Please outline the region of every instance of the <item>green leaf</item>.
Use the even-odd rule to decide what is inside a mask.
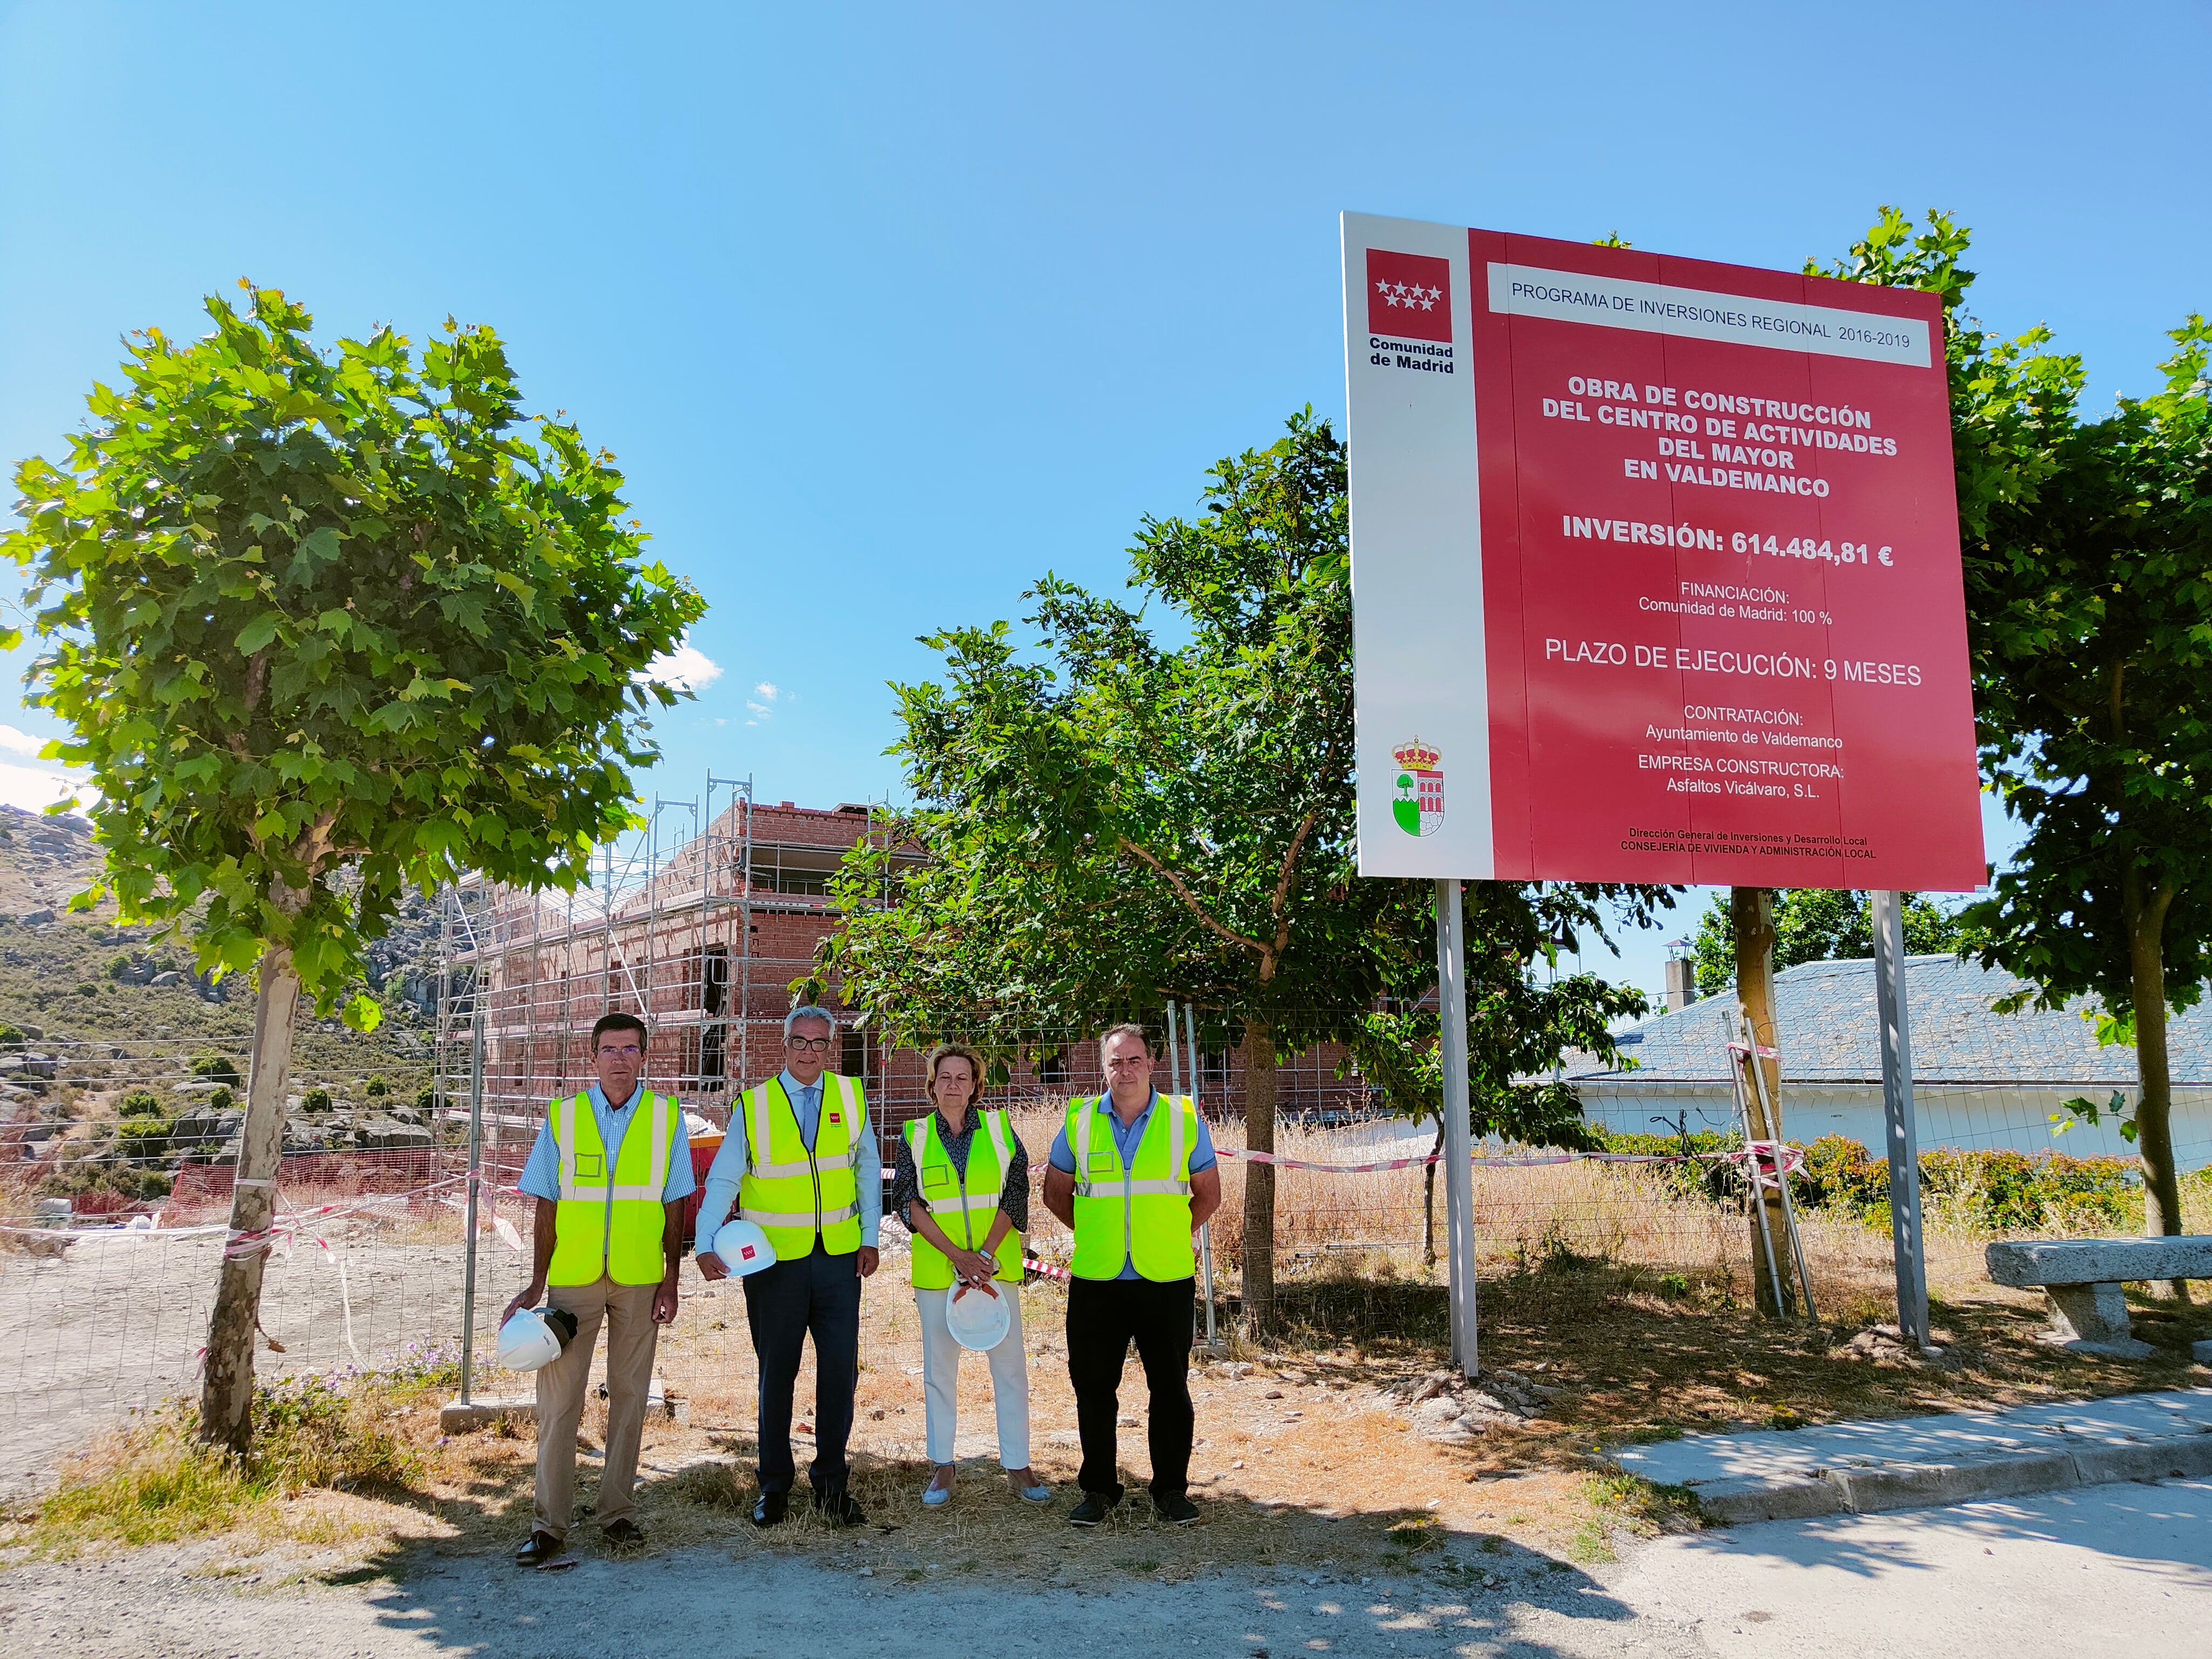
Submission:
[[[237,633],[233,642],[240,651],[250,656],[260,651],[275,639],[283,618],[280,612],[268,611],[257,616]]]

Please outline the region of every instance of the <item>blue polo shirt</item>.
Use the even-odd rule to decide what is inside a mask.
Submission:
[[[1111,1133],[1126,1170],[1140,1142],[1160,1097],[1156,1089],[1133,1122],[1125,1124],[1113,1105],[1110,1094],[1099,1097],[1093,1109],[1103,1115],[1104,1125]],[[1214,1166],[1218,1161],[1203,1115],[1197,1116],[1197,1138],[1189,1164],[1192,1174]],[[1049,1159],[1052,1167],[1071,1176],[1076,1172],[1075,1159],[1064,1122],[1052,1146]],[[1117,1279],[1134,1279],[1140,1277],[1132,1257],[1126,1256]]]
[[[559,1157],[549,1121],[542,1123],[517,1185],[527,1195],[557,1202],[559,1199]],[[587,1092],[611,1170],[647,1087],[642,1081],[619,1109],[610,1104],[601,1086],[594,1081]],[[677,1201],[690,1196],[697,1188],[681,1109],[677,1114],[662,1201]]]

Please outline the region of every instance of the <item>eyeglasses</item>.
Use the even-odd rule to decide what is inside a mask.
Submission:
[[[787,1048],[803,1051],[826,1052],[832,1039],[827,1036],[811,1038],[792,1036],[786,1038]]]
[[[634,1059],[639,1057],[642,1051],[637,1044],[633,1043],[618,1047],[603,1044],[597,1052],[602,1058],[615,1059]]]

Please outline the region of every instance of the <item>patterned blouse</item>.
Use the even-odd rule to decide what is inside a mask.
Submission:
[[[1009,1129],[1011,1167],[1003,1185],[999,1207],[1008,1218],[1012,1231],[1026,1233],[1030,1182],[1028,1154],[1019,1137]],[[920,1201],[926,1210],[929,1205],[920,1197],[918,1172],[906,1133],[896,1134],[896,1164],[893,1187],[886,1211],[906,1225],[908,1205]],[[964,1177],[970,1145],[980,1127],[980,1113],[971,1107],[963,1132],[956,1135],[950,1130],[940,1111],[933,1109],[935,1133],[954,1167]]]

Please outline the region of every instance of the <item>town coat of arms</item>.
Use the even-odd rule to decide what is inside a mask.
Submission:
[[[1416,738],[1392,750],[1399,769],[1395,780],[1392,804],[1393,816],[1399,827],[1408,835],[1428,836],[1439,829],[1444,816],[1443,775],[1440,764],[1440,750]]]

